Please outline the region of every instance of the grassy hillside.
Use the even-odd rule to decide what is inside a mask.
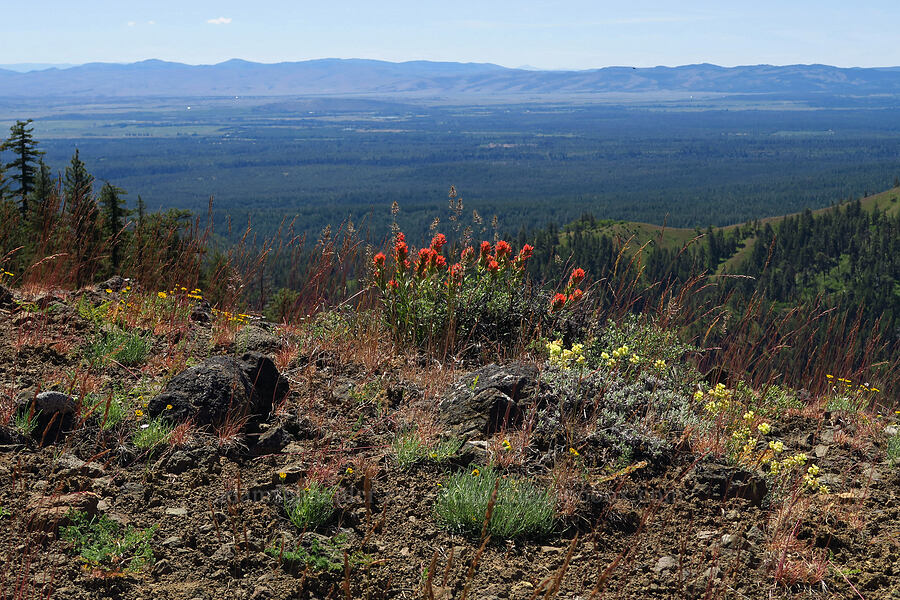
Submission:
[[[600,220],[595,227],[579,228],[584,234],[603,235],[629,242],[629,248],[635,251],[649,243],[654,247],[675,251],[694,241],[699,241],[706,230],[698,228],[683,228],[620,220]],[[893,188],[888,190],[862,198],[860,204],[863,210],[870,213],[877,211],[889,217],[900,215],[900,188]],[[726,272],[733,273],[746,259],[752,251],[758,237],[754,231],[747,235],[740,235],[738,248],[730,255],[722,258],[715,274]],[[777,231],[784,218],[800,216],[802,211],[785,215],[773,216],[753,221],[761,225],[770,225]],[[723,232],[730,235],[741,230],[747,224],[740,223],[713,228],[714,232]],[[837,210],[846,203],[812,210],[812,215],[822,215]],[[564,242],[572,237],[571,231],[563,230],[560,234],[560,240]]]

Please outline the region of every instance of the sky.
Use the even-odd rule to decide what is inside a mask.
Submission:
[[[900,66],[900,46],[893,26],[900,20],[899,0],[777,0],[732,1],[682,0],[573,0],[569,1],[433,0],[265,0],[254,2],[226,0],[156,0],[152,1],[43,0],[34,19],[4,18],[0,24],[0,63],[43,63],[130,62],[153,58],[195,64],[211,64],[234,58],[263,62],[297,61],[318,58],[367,58],[393,61],[424,60],[494,63],[510,67],[528,66],[549,69],[585,69],[616,65],[640,67],[708,62],[721,65],[821,63],[842,66]]]

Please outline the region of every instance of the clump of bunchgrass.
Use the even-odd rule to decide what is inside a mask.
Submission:
[[[481,532],[495,486],[497,491],[486,532],[495,538],[508,539],[528,537],[537,538],[547,535],[553,528],[555,521],[555,498],[550,490],[540,487],[526,480],[503,476],[491,467],[476,468],[469,472],[459,472],[452,475],[443,482],[435,507],[436,518],[451,530],[476,535]]]
[[[900,432],[899,432],[888,438],[886,449],[887,460],[893,467],[900,462]]]
[[[134,434],[132,440],[136,447],[143,450],[151,450],[160,445],[168,443],[170,437],[173,431],[174,427],[161,417],[157,417],[147,423],[141,424]]]
[[[104,333],[88,347],[86,354],[90,363],[103,363],[111,360],[125,366],[134,366],[142,364],[146,360],[151,348],[151,342],[147,337],[135,332],[126,332],[119,330],[112,330]]]
[[[91,517],[86,513],[74,510],[67,515],[72,525],[61,528],[61,539],[72,544],[74,549],[87,565],[106,572],[136,572],[155,561],[150,542],[158,526],[154,525],[148,529],[140,530],[129,526],[123,531],[118,523],[105,516]]]
[[[326,486],[316,481],[312,481],[296,495],[286,495],[284,501],[285,511],[290,521],[300,530],[306,530],[323,525],[331,518],[335,509],[334,499],[337,489],[333,486]]]
[[[37,426],[40,413],[41,412],[28,409],[17,411],[15,414],[12,421],[13,428],[22,435],[27,437],[31,436]]]
[[[125,402],[117,395],[110,394],[106,399],[100,399],[93,405],[92,412],[96,415],[102,430],[107,431],[113,429],[124,420],[128,412]]]
[[[440,440],[430,445],[419,435],[413,431],[408,431],[398,435],[392,443],[392,450],[401,469],[406,469],[417,463],[424,462],[442,463],[454,456],[461,446],[461,441],[455,438],[451,438]]]

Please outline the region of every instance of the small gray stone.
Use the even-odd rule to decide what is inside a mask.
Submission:
[[[730,548],[736,546],[739,540],[739,536],[732,534],[724,534],[721,538],[721,546],[724,548]]]
[[[675,569],[678,565],[678,559],[673,556],[664,556],[659,558],[652,570],[655,572],[659,573],[663,571]]]
[[[196,464],[196,460],[189,453],[182,450],[180,450],[173,453],[168,459],[166,463],[166,470],[172,473],[178,474],[188,470]]]
[[[59,469],[66,474],[71,475],[86,475],[90,477],[98,477],[103,475],[103,466],[93,462],[86,462],[71,453],[64,453],[57,459],[56,464]]]
[[[188,513],[188,509],[184,507],[170,507],[165,509],[165,514],[171,516],[186,516]]]

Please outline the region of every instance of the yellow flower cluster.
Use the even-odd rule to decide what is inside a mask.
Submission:
[[[212,312],[218,316],[218,317],[226,319],[229,322],[244,324],[248,323],[251,315],[247,314],[243,314],[233,313],[216,309],[212,309]]]
[[[774,475],[783,472],[791,470],[795,467],[804,465],[808,459],[807,455],[803,453],[799,453],[783,459],[779,461],[768,458],[770,470],[770,473]],[[776,454],[783,451],[783,445],[780,441],[774,443],[770,442],[770,446]],[[781,448],[776,451],[775,447]]]
[[[712,388],[705,392],[698,390],[694,395],[695,401],[701,401],[709,395],[710,399],[705,406],[705,410],[710,413],[717,413],[723,411],[728,408],[735,391],[726,387],[723,383],[718,383]]]
[[[666,360],[658,359],[653,364],[654,369],[661,371],[665,369],[667,366]]]
[[[829,494],[830,490],[827,485],[820,483],[818,476],[820,472],[818,465],[810,465],[807,470],[806,474],[804,474],[803,481],[804,486],[814,491],[824,494]]]
[[[11,272],[0,269],[0,283],[2,283],[3,279],[6,277],[12,278],[15,275]]]
[[[611,354],[605,351],[601,353],[601,358],[605,363],[608,368],[614,368],[616,365],[618,360],[624,358],[629,355],[629,348],[627,345],[623,345],[618,348],[614,349]],[[632,352],[630,359],[631,364],[636,364],[640,361],[640,357],[636,354]]]
[[[550,363],[561,368],[569,368],[574,364],[583,365],[585,361],[583,344],[578,343],[574,343],[570,349],[565,349],[561,339],[547,343],[546,348],[549,353],[549,359]]]
[[[856,391],[861,392],[867,392],[878,393],[881,391],[879,388],[872,386],[868,383],[863,383],[858,385]],[[851,379],[840,377],[836,379],[838,383],[842,384],[847,392],[852,391],[853,383]],[[830,381],[835,381],[835,376],[826,373],[826,378]],[[832,387],[833,391],[837,391],[838,387]]]

